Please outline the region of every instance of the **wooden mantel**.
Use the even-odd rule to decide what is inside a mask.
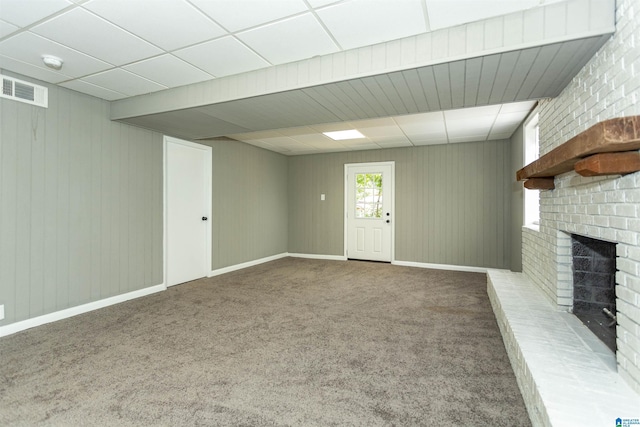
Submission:
[[[556,175],[575,170],[583,176],[593,176],[632,173],[640,170],[640,154],[636,151],[640,149],[640,116],[633,116],[611,119],[598,123],[564,143],[518,171],[516,177],[518,181],[527,180],[524,187],[532,189],[553,189],[553,180]]]

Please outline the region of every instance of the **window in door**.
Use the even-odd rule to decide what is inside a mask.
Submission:
[[[378,219],[382,218],[382,173],[364,173],[362,174],[356,174],[356,191],[355,218],[373,218]]]

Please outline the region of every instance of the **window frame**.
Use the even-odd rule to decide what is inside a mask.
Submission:
[[[523,164],[527,165],[538,159],[540,155],[539,134],[539,114],[535,113],[526,120],[524,125],[523,140]],[[523,200],[523,226],[528,228],[539,229],[540,221],[540,190],[524,189]]]

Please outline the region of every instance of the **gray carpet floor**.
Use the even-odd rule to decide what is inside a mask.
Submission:
[[[529,420],[486,294],[485,274],[431,270],[355,261],[343,262],[287,258],[235,272],[173,287],[167,291],[0,338],[0,425],[125,426],[167,425],[258,426],[530,426]]]

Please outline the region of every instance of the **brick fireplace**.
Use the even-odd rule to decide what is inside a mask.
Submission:
[[[571,235],[576,234],[615,243],[617,255],[615,282],[617,321],[617,346],[616,357],[619,373],[636,391],[640,391],[640,300],[640,210],[640,173],[623,176],[588,178],[579,176],[573,172],[556,177],[554,190],[541,193],[541,221],[539,230],[523,229],[523,272],[562,310],[571,310],[573,305],[574,285]]]
[[[615,354],[618,373],[636,392],[640,392],[640,172],[596,177],[583,177],[572,171],[555,176],[555,189],[540,192],[540,229],[522,228],[523,274],[532,281],[559,310],[569,311],[573,304],[574,283],[571,250],[571,235],[575,234],[616,243],[617,265],[615,284],[617,319],[617,349]],[[640,30],[640,8],[635,0],[619,0],[616,5],[616,32],[590,61],[578,73],[558,97],[541,101],[535,111],[539,116],[540,155],[544,155],[596,124],[612,118],[640,115],[640,49],[636,35]]]
[[[640,172],[623,173],[594,177],[580,176],[572,167],[542,179],[550,190],[540,192],[540,225],[524,227],[518,215],[522,200],[521,184],[514,188],[514,234],[521,236],[522,254],[522,273],[490,271],[488,275],[488,292],[505,345],[533,425],[550,426],[578,425],[585,426],[615,425],[616,418],[640,418],[640,288]],[[576,75],[557,98],[540,100],[532,114],[538,114],[539,154],[543,156],[552,152],[593,126],[611,119],[640,115],[640,47],[637,36],[640,32],[640,8],[636,0],[617,0],[616,5],[616,32]],[[613,282],[617,321],[614,351],[606,346],[572,314],[576,289],[572,251],[572,234],[615,244],[616,266]],[[526,165],[522,163],[525,132],[523,126],[512,138],[512,166],[514,174]]]

